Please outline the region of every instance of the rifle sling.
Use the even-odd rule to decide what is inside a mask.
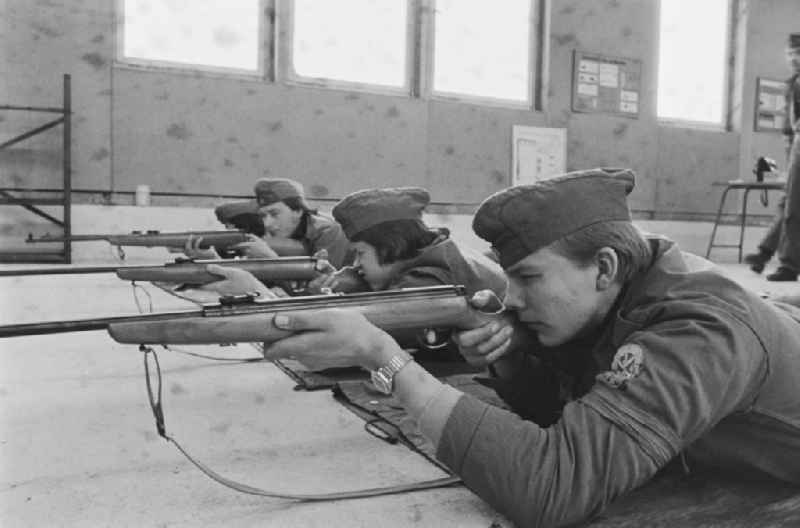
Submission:
[[[306,502],[318,502],[379,496],[452,486],[463,483],[459,477],[453,476],[406,484],[349,491],[318,494],[294,494],[264,490],[231,480],[217,473],[191,456],[175,439],[166,433],[165,420],[161,402],[162,390],[162,379],[160,366],[157,355],[154,349],[148,346],[140,345],[139,350],[144,353],[145,378],[149,401],[155,420],[158,434],[173,445],[197,468],[213,480],[231,489],[247,494],[273,498]],[[149,360],[151,354],[154,362],[157,384],[155,394],[152,387]]]

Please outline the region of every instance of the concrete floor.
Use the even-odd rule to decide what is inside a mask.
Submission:
[[[102,331],[13,338],[0,341],[0,518],[3,526],[409,526],[472,526],[509,525],[497,513],[463,487],[368,499],[308,504],[250,496],[230,491],[202,475],[175,448],[157,436],[145,391],[141,353],[133,346],[118,345]],[[292,381],[270,363],[238,364],[218,363],[162,350],[160,355],[164,379],[164,400],[167,429],[188,451],[222,475],[257,487],[292,493],[322,493],[419,481],[444,476],[440,470],[403,446],[387,444],[365,433],[362,421],[333,400],[329,392],[294,392]],[[134,312],[129,286],[112,276],[3,278],[1,286],[5,300],[2,319],[5,323],[99,316]],[[191,347],[195,351],[229,357],[253,357],[256,351],[247,344],[233,347]],[[155,310],[185,308],[189,305],[151,287]]]
[[[4,526],[399,526],[509,526],[508,521],[463,487],[368,499],[309,504],[254,497],[233,492],[207,479],[172,447],[157,436],[145,393],[141,353],[135,347],[116,344],[103,331],[13,338],[0,340],[0,520]],[[270,364],[224,364],[161,351],[167,428],[190,452],[221,474],[254,486],[285,492],[316,493],[387,485],[440,477],[442,472],[406,447],[389,445],[363,432],[363,422],[333,400],[328,392],[294,392],[292,381]],[[0,278],[0,318],[4,324],[136,313],[130,286],[110,274]],[[770,283],[736,262],[735,250],[719,249],[712,255],[730,275],[755,291],[773,294],[800,294],[800,283]],[[643,229],[664,232],[687,248],[704,255],[710,224],[641,222]],[[192,305],[150,286],[155,311],[188,308]],[[252,357],[256,352],[247,345],[232,347],[194,347],[204,352],[231,357]],[[168,254],[141,248],[129,263],[163,261]],[[104,257],[79,259],[82,265],[114,262],[113,254],[99,245]],[[745,248],[754,247],[762,229],[749,228]],[[736,232],[726,227],[722,236],[736,236]]]

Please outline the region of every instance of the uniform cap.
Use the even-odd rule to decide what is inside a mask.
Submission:
[[[244,214],[258,214],[259,205],[255,200],[249,200],[247,201],[241,201],[225,203],[215,208],[215,215],[221,223],[231,223],[231,220],[235,217]]]
[[[481,202],[473,220],[473,230],[481,238],[491,243],[500,258],[501,266],[507,268],[523,258],[569,234],[596,223],[611,221],[630,221],[631,217],[626,198],[634,186],[634,173],[628,169],[600,168],[569,173],[533,184],[516,186],[498,192]]]
[[[358,191],[347,196],[334,206],[332,213],[337,222],[342,226],[346,236],[350,239],[355,235],[368,228],[381,223],[394,220],[411,219],[421,220],[423,211],[431,199],[427,190],[417,187],[402,187],[398,188],[370,189]]]
[[[303,187],[300,183],[290,179],[278,178],[260,178],[254,187],[254,191],[258,205],[262,207],[290,198],[299,198],[305,205],[305,197]]]

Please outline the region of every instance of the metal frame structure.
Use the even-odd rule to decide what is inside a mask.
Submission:
[[[786,181],[776,181],[766,182],[735,180],[731,180],[724,184],[725,188],[721,198],[705,256],[708,259],[713,248],[738,248],[738,262],[742,263],[744,238],[747,217],[748,197],[751,190],[760,190],[766,194],[769,190],[785,191]],[[727,195],[732,190],[744,190],[742,201],[742,205],[741,214],[739,220],[739,235],[738,244],[719,244],[715,243],[718,226],[722,224],[721,219]]]
[[[0,252],[0,262],[38,262],[71,263],[71,244],[69,238],[71,233],[71,79],[70,74],[63,74],[63,107],[41,107],[6,105],[0,105],[0,110],[36,112],[59,114],[59,117],[38,127],[18,135],[0,144],[0,151],[59,125],[63,125],[62,132],[63,154],[62,158],[63,190],[46,190],[50,192],[62,192],[61,198],[31,198],[15,196],[12,192],[14,188],[0,188],[0,205],[17,205],[63,228],[65,239],[62,250],[55,252],[11,251]],[[61,205],[63,209],[63,218],[59,219],[40,209],[40,205]]]

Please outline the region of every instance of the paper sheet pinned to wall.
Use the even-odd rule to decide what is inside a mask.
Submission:
[[[566,129],[560,128],[535,127],[515,125],[512,132],[513,143],[512,162],[513,166],[512,177],[512,185],[529,184],[557,176],[566,172]]]

